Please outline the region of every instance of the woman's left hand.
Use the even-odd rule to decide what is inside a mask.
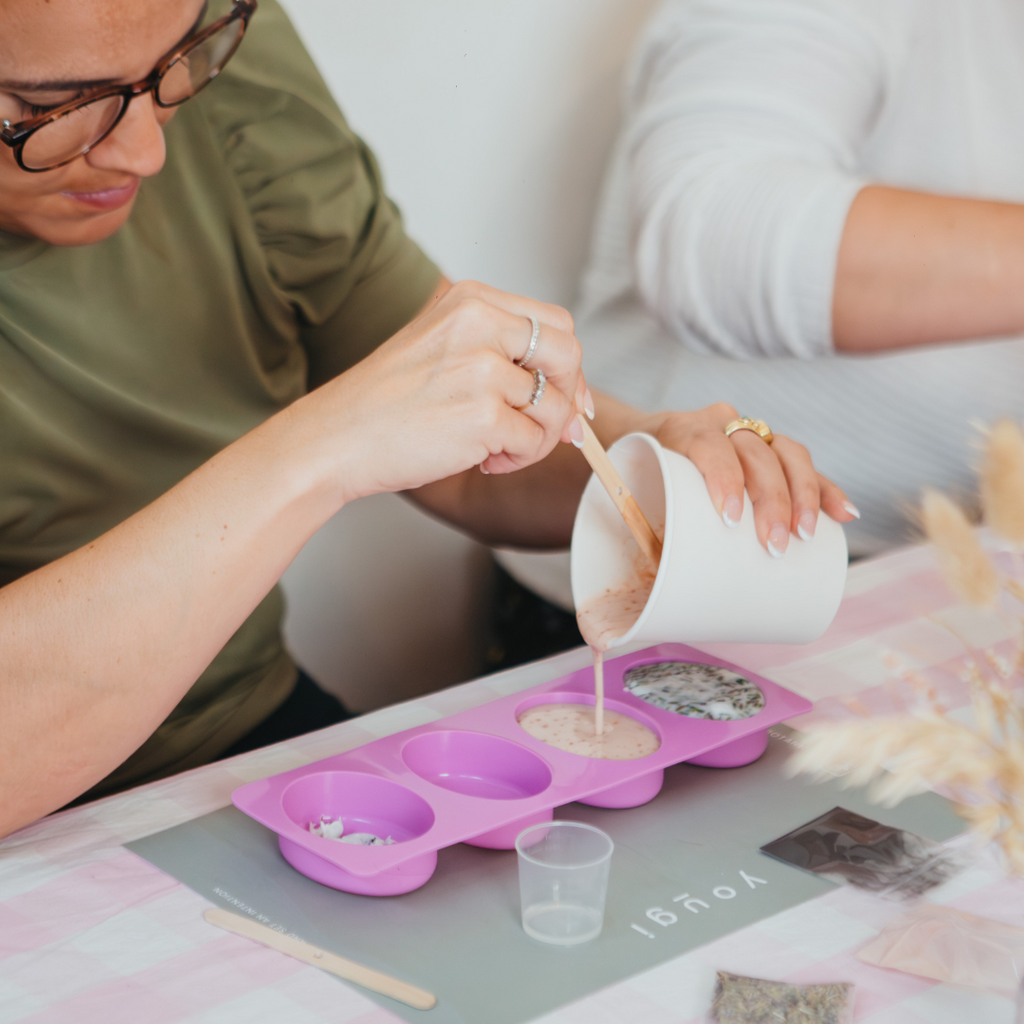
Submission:
[[[592,427],[606,449],[627,433],[645,432],[654,436],[661,444],[689,458],[703,474],[714,507],[730,527],[740,524],[746,493],[752,501],[757,534],[762,546],[778,558],[785,554],[792,532],[807,540],[814,536],[820,510],[842,524],[860,515],[837,486],[816,471],[806,447],[777,433],[770,445],[751,430],[738,430],[727,436],[724,429],[739,416],[733,407],[722,402],[697,411],[645,413],[597,391],[583,393],[582,406],[597,410]],[[568,546],[580,497],[591,470],[579,452],[560,444],[548,457],[521,471],[505,475],[482,477],[477,471],[438,481],[414,492],[414,499],[435,514],[470,532],[484,543],[538,549]]]
[[[860,516],[840,488],[816,471],[808,451],[802,444],[776,433],[770,445],[754,432],[745,428],[726,436],[724,428],[739,417],[735,409],[724,402],[697,411],[660,413],[642,417],[628,429],[649,432],[664,446],[685,455],[703,474],[714,506],[728,526],[737,526],[743,513],[744,489],[752,500],[758,539],[773,556],[783,557],[792,532],[806,540],[813,538],[821,509],[838,522],[847,522]],[[595,428],[599,423],[605,407],[601,406]]]

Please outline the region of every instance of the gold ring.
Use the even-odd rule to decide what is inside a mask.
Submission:
[[[741,417],[728,424],[724,429],[724,433],[728,436],[737,431],[742,430],[749,430],[755,433],[764,440],[766,444],[771,444],[774,438],[772,431],[764,421],[754,419],[747,417]]]

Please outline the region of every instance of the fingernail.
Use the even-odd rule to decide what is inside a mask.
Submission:
[[[584,410],[589,420],[593,421],[595,417],[595,410],[592,395],[589,388],[585,389],[583,402],[584,406]]]
[[[797,528],[797,532],[800,538],[804,541],[808,541],[812,540],[815,534],[817,515],[813,512],[809,510],[801,514],[798,520]]]
[[[482,474],[486,475],[490,475],[488,470],[485,468],[484,464],[479,464],[479,468]]]
[[[772,526],[768,536],[767,547],[770,554],[776,558],[782,558],[784,555],[788,546],[789,538],[789,531],[785,524],[777,523]]]
[[[725,500],[722,513],[723,520],[728,527],[733,528],[739,526],[742,517],[743,505],[742,499],[735,495],[729,495]]]
[[[576,416],[574,416],[570,428],[570,438],[573,444],[578,448],[582,449],[584,446],[584,433],[582,424]]]
[[[857,507],[847,500],[843,506],[847,513],[859,520],[861,518],[861,514]]]

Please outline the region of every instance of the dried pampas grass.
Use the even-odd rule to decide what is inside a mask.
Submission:
[[[870,785],[869,796],[890,807],[910,795],[936,787],[951,797],[959,813],[979,836],[999,843],[1011,871],[1024,877],[1024,643],[1019,639],[1013,663],[990,652],[979,654],[967,649],[974,724],[967,726],[947,716],[931,685],[912,672],[902,674],[917,694],[917,707],[909,714],[880,718],[862,717],[856,720],[818,725],[807,731],[803,745],[789,762],[792,773],[807,772],[821,781],[845,773],[844,786]],[[1001,590],[1024,604],[1024,585],[1000,576],[961,509],[945,496],[927,490],[921,507],[925,532],[935,547],[946,581],[962,601],[977,608],[995,609]],[[1015,425],[1001,420],[988,435],[981,477],[982,502],[987,523],[997,535],[1017,546],[1024,545],[1024,436]]]
[[[912,715],[823,724],[812,729],[788,765],[791,773],[808,773],[818,781],[829,780],[854,765],[842,778],[843,787],[869,785],[868,798],[890,808],[909,796],[938,788],[952,799],[957,811],[977,834],[1000,843],[1011,871],[1024,876],[1024,749],[1019,700],[992,702],[986,687],[975,687],[975,712],[981,726],[975,729],[952,720],[933,708],[924,708]]]
[[[1000,420],[991,428],[980,475],[980,493],[985,521],[996,535],[1016,546],[1024,546],[1024,435],[1016,424],[1008,420]]]
[[[999,579],[995,569],[982,547],[975,532],[961,508],[945,496],[928,488],[923,497],[921,513],[926,536],[934,544],[946,579],[950,586],[965,603],[978,607],[987,608],[995,606],[1000,588]]]

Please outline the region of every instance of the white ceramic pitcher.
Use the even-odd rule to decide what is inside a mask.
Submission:
[[[663,536],[663,553],[655,584],[645,607],[633,626],[610,644],[615,647],[634,642],[720,642],[807,643],[821,636],[835,617],[843,592],[849,558],[842,526],[821,512],[814,539],[806,542],[793,535],[783,558],[774,558],[758,543],[751,502],[746,496],[740,525],[728,528],[713,506],[700,472],[687,458],[664,448],[647,434],[631,434],[619,440],[607,453],[657,533]],[[577,611],[608,590],[615,590],[631,578],[637,551],[628,529],[595,475],[586,488],[574,524],[571,555],[572,590]]]

